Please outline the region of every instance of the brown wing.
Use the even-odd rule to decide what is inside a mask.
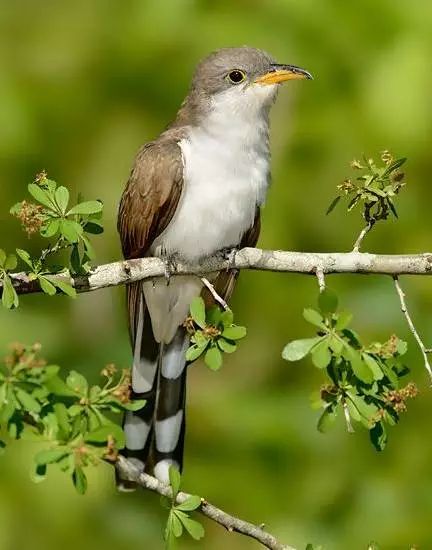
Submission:
[[[183,183],[183,168],[181,151],[176,141],[166,141],[160,143],[156,142],[145,145],[138,153],[126,187],[123,193],[119,209],[118,225],[124,257],[128,259],[142,257],[146,255],[150,246],[156,237],[166,228],[174,213],[180,197]]]
[[[118,218],[118,225],[123,253],[126,259],[137,258],[147,255],[150,247],[155,239],[168,225],[177,207],[181,194],[183,183],[183,168],[181,152],[176,140],[168,140],[160,142],[155,142],[145,145],[138,153],[120,203]],[[134,283],[127,286],[127,298],[131,339],[134,344],[141,298],[141,283]]]
[[[239,270],[235,269],[220,272],[214,284],[214,287],[217,293],[227,302],[229,301],[235,286],[236,281],[239,275]],[[260,210],[258,207],[257,209],[253,226],[243,235],[240,245],[240,248],[247,247],[254,247],[258,240],[261,227],[260,218]],[[215,304],[214,298],[205,287],[202,294],[207,306]]]

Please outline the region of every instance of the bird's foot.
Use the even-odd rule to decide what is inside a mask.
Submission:
[[[176,267],[177,259],[174,254],[163,258],[164,266],[164,277],[166,281],[167,287],[170,283],[170,280],[172,276],[177,272]]]
[[[230,248],[225,248],[220,251],[220,253],[223,259],[228,262],[227,271],[235,268],[235,261],[236,255],[239,249],[238,247],[228,247]]]

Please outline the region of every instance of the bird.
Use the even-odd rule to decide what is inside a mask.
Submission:
[[[263,50],[243,46],[219,49],[207,56],[197,65],[189,91],[172,123],[154,140],[142,146],[138,152],[121,198],[118,215],[118,228],[124,258],[131,259],[152,256],[161,258],[167,262],[177,260],[196,262],[221,250],[256,245],[260,230],[260,209],[264,204],[270,181],[269,114],[281,83],[296,79],[313,79],[309,72],[295,65],[277,63],[274,58]],[[187,363],[185,356],[189,343],[189,335],[184,325],[192,300],[206,292],[199,276],[178,276],[168,279],[160,278],[128,284],[126,289],[130,336],[133,358],[131,373],[132,397],[146,400],[141,410],[127,412],[123,423],[126,445],[123,453],[141,470],[151,474],[168,485],[170,466],[182,470],[185,433],[185,410]],[[217,293],[227,301],[233,290],[238,274],[234,269],[214,274],[212,282]],[[119,490],[133,490],[134,484],[118,478]]]

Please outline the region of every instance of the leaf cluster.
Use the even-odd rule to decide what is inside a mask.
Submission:
[[[118,372],[112,364],[102,370],[103,384],[90,386],[85,377],[74,370],[64,380],[60,377],[58,365],[49,365],[39,357],[40,345],[28,347],[16,343],[0,368],[0,431],[11,440],[28,439],[44,442],[44,448],[34,456],[35,470],[33,480],[39,481],[45,478],[48,465],[54,464],[71,476],[74,485],[79,493],[84,493],[87,486],[85,467],[97,464],[104,460],[115,461],[118,450],[124,447],[124,432],[114,420],[112,416],[127,410],[136,410],[144,406],[144,400],[130,402],[130,376],[128,371]],[[0,446],[3,450],[6,445],[4,440]]]
[[[201,505],[201,499],[199,496],[191,495],[180,504],[176,504],[176,500],[180,489],[181,481],[181,477],[179,471],[174,467],[170,465],[169,472],[169,476],[172,493],[172,498],[161,497],[161,503],[169,512],[167,523],[165,528],[164,537],[167,549],[173,548],[176,539],[182,536],[185,530],[194,540],[199,540],[204,537],[204,527],[198,522],[190,517],[190,512],[198,509]]]
[[[400,414],[406,410],[406,400],[418,394],[414,383],[401,388],[400,380],[410,371],[401,359],[407,351],[407,344],[394,335],[385,343],[375,342],[367,346],[362,343],[358,334],[349,327],[352,317],[351,313],[344,311],[337,312],[338,299],[332,291],[326,289],[319,296],[317,309],[304,309],[303,317],[317,329],[316,337],[292,341],[286,345],[281,356],[288,361],[297,361],[310,354],[314,366],[323,371],[327,378],[327,383],[323,385],[315,404],[323,409],[317,428],[323,433],[333,425],[338,414],[344,416],[349,431],[353,431],[353,422],[361,425],[368,430],[373,444],[377,450],[383,450],[387,440],[386,426],[394,426],[399,420]]]
[[[19,219],[28,236],[38,233],[43,238],[49,240],[49,245],[34,259],[28,251],[16,248],[16,254],[7,255],[0,249],[0,279],[2,283],[2,304],[10,309],[19,305],[18,297],[13,285],[13,278],[9,274],[17,267],[18,258],[24,263],[29,280],[37,280],[44,293],[53,295],[59,292],[75,297],[75,289],[67,282],[56,276],[63,273],[80,274],[88,272],[90,268],[90,262],[94,257],[94,251],[89,239],[89,234],[99,234],[104,231],[101,220],[103,207],[102,201],[83,201],[79,199],[77,204],[71,205],[69,189],[47,178],[46,173],[37,175],[36,180],[28,185],[28,191],[35,203],[24,200],[10,208],[10,213]],[[48,265],[47,259],[62,250],[66,250],[70,253],[67,265]]]
[[[190,306],[190,315],[185,323],[186,328],[191,336],[190,340],[191,344],[186,353],[186,357],[187,361],[193,362],[203,355],[205,364],[212,370],[217,370],[222,366],[223,360],[223,353],[232,353],[236,351],[238,341],[246,336],[246,327],[235,325],[233,321],[233,313],[230,309],[224,310],[215,305],[206,310],[204,300],[200,297],[196,297],[192,302]]]
[[[364,157],[362,161],[355,160],[351,162],[351,167],[360,174],[353,178],[349,178],[337,187],[340,193],[332,202],[327,211],[328,215],[345,195],[348,199],[347,212],[361,205],[363,217],[367,223],[372,225],[379,220],[386,220],[391,212],[397,219],[397,213],[394,202],[394,198],[406,184],[404,173],[400,171],[401,166],[406,162],[406,158],[395,159],[388,151],[384,151],[381,156],[381,165],[377,165],[373,159]]]

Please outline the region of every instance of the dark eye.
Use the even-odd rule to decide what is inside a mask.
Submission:
[[[233,84],[238,84],[245,80],[246,76],[244,72],[240,70],[232,70],[227,76],[228,80]]]

